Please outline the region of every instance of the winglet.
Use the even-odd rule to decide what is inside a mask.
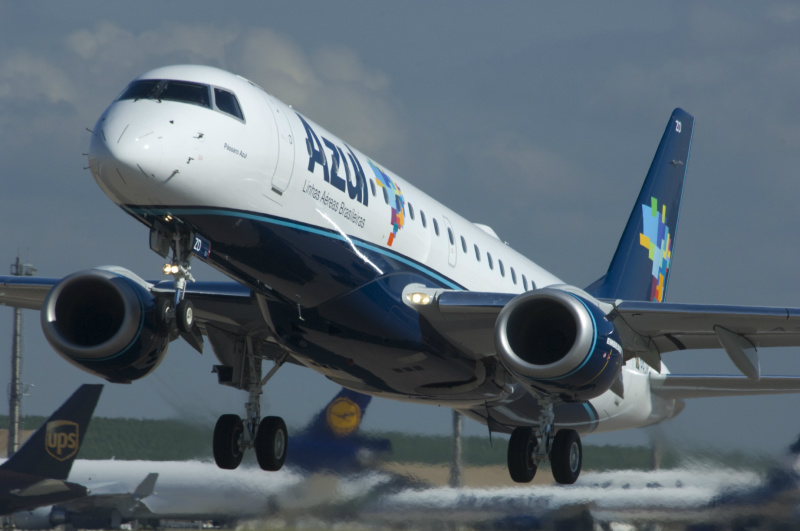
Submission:
[[[5,470],[51,479],[65,480],[68,476],[73,462],[79,450],[103,387],[103,384],[84,384],[54,413],[46,421],[25,443],[21,448],[0,467]]]
[[[683,110],[678,108],[673,111],[637,200],[635,204],[606,275],[589,286],[586,291],[598,298],[661,302],[665,301],[678,224],[678,219],[694,125],[694,118]]]

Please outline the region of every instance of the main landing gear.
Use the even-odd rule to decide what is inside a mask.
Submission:
[[[213,453],[216,464],[222,469],[236,469],[241,462],[247,448],[253,448],[259,465],[263,470],[272,471],[280,470],[285,462],[288,448],[288,437],[286,425],[282,418],[274,416],[260,418],[260,397],[263,387],[289,357],[287,353],[276,361],[274,367],[261,379],[261,359],[253,354],[252,343],[248,338],[245,344],[249,378],[248,385],[248,400],[246,404],[247,419],[242,419],[236,414],[227,414],[220,416],[215,427],[213,439]]]
[[[252,337],[239,337],[242,349],[229,354],[241,362],[234,387],[248,390],[245,420],[234,414],[225,414],[218,419],[213,436],[213,453],[217,465],[224,469],[236,469],[241,462],[245,451],[249,448],[254,448],[259,466],[264,470],[277,471],[282,467],[286,459],[288,440],[285,422],[279,417],[266,417],[262,419],[260,413],[260,399],[262,388],[288,358],[288,353],[270,356],[253,348]],[[158,325],[164,334],[172,335],[176,328],[182,338],[198,351],[203,353],[203,336],[195,321],[194,308],[190,299],[185,297],[187,282],[193,282],[190,263],[194,249],[202,252],[203,246],[202,241],[191,233],[175,225],[171,217],[167,216],[163,221],[156,221],[150,233],[150,248],[166,259],[171,249],[172,261],[164,266],[163,272],[174,277],[175,292],[172,300],[165,298],[158,300]],[[218,366],[226,375],[220,375],[220,382],[231,386],[233,366]],[[267,357],[275,360],[275,366],[261,379],[262,360]]]
[[[553,438],[553,402],[544,399],[541,403],[542,410],[539,420],[539,428],[535,430],[530,427],[516,427],[512,433],[508,446],[507,461],[509,472],[513,481],[520,483],[528,483],[534,478],[539,463],[549,460],[554,479],[560,484],[573,484],[580,474],[582,463],[582,447],[579,434],[573,429],[560,429]]]

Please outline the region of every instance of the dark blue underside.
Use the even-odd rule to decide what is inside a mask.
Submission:
[[[169,214],[212,243],[208,263],[266,297],[278,339],[299,356],[333,378],[340,374],[358,378],[357,388],[418,398],[442,399],[448,387],[465,385],[473,381],[475,364],[442,338],[420,315],[401,301],[402,291],[409,283],[419,283],[432,288],[463,289],[459,284],[422,264],[389,250],[330,231],[284,219],[241,211],[179,207],[147,208],[130,206],[125,209],[150,227],[155,219]],[[458,394],[459,399],[493,401],[501,390],[488,380],[465,394]],[[528,417],[532,422],[539,416],[535,401],[531,398],[505,406],[515,410],[516,417]],[[510,417],[493,423],[493,430],[502,431],[519,423]],[[425,359],[409,362],[403,359],[425,353]],[[592,421],[583,405],[576,405],[585,419]]]

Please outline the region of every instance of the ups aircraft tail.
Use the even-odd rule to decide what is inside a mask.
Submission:
[[[44,478],[62,480],[67,479],[74,460],[79,450],[103,387],[101,384],[84,384],[27,440],[23,446],[1,466],[0,470]]]
[[[665,301],[678,224],[678,220],[695,119],[683,110],[677,107],[672,113],[653,160],[646,178],[606,274],[587,288],[587,292],[599,298],[657,302]]]
[[[358,433],[367,407],[371,400],[370,396],[359,393],[343,388],[312,420],[303,432],[290,438],[291,451],[288,455],[289,464],[312,472],[323,470],[343,473],[356,471],[364,467],[371,458],[391,450],[391,446],[388,440],[363,436]]]

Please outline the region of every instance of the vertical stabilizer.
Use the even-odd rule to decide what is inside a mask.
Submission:
[[[362,470],[380,455],[389,452],[391,448],[389,440],[360,435],[359,432],[364,415],[371,400],[370,396],[343,388],[313,419],[306,429],[289,439],[292,450],[288,455],[289,465],[311,472],[326,470],[341,474]]]
[[[678,226],[678,220],[695,118],[679,108],[673,111],[607,273],[587,288],[587,292],[599,298],[661,302],[665,301]]]
[[[65,480],[68,476],[73,462],[79,450],[103,387],[103,384],[84,384],[54,413],[46,421],[25,443],[17,452],[2,465],[3,470],[51,479]]]

